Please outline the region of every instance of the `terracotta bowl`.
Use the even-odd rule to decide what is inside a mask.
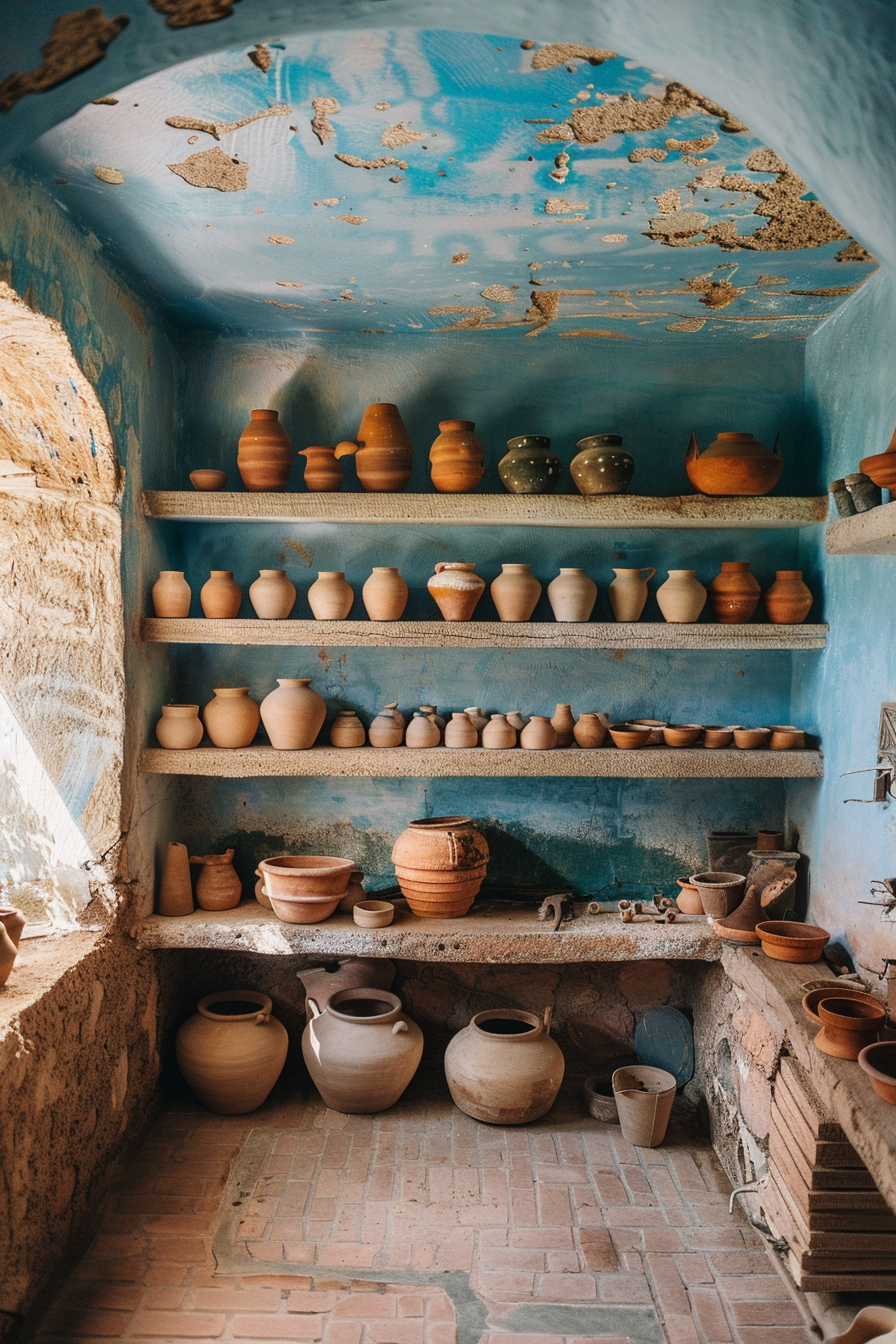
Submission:
[[[688,725],[671,725],[664,727],[663,734],[665,745],[671,747],[687,747],[693,745],[703,731],[703,725],[686,724]]]
[[[325,896],[292,896],[281,893],[276,894],[268,888],[266,892],[274,912],[281,921],[294,924],[312,924],[320,922],[334,913],[340,899],[340,894]]]
[[[803,1010],[808,1019],[816,1026],[821,1026],[821,1019],[818,1013],[818,1005],[823,1001],[830,1002],[831,1000],[848,999],[874,1004],[880,1001],[867,991],[849,986],[840,987],[835,979],[828,982],[822,987],[815,988],[805,993],[801,1002]]]
[[[199,469],[190,473],[190,480],[196,490],[203,491],[219,491],[225,489],[227,482],[227,474],[222,471],[211,469]]]
[[[646,727],[650,729],[650,735],[647,745],[663,745],[663,730],[667,726],[666,721],[662,721],[640,718],[636,718],[631,720],[627,721],[627,725],[633,725],[639,728]]]
[[[345,892],[355,866],[352,860],[328,856],[296,856],[284,855],[260,861],[257,872],[259,876],[264,876],[267,893],[272,901],[278,896],[296,897],[300,898],[334,896],[334,906]]]
[[[703,907],[698,890],[688,879],[680,878],[676,880],[681,892],[676,899],[676,904],[680,913],[687,914],[703,914]]]
[[[865,1046],[858,1055],[858,1064],[869,1076],[873,1087],[878,1096],[892,1105],[896,1105],[896,1041],[881,1041]]]
[[[622,749],[632,749],[646,747],[650,741],[652,729],[647,726],[639,726],[631,723],[610,725],[609,732],[616,746]]]
[[[859,464],[859,471],[868,476],[877,486],[896,491],[896,453],[888,450],[884,453],[873,455],[861,460]]]
[[[743,749],[756,749],[766,747],[770,741],[771,730],[765,726],[758,728],[733,728],[733,735],[736,747]]]
[[[733,740],[734,726],[711,726],[704,729],[704,747],[712,749],[729,747]]]
[[[817,926],[791,921],[765,921],[757,924],[756,931],[760,936],[763,952],[772,959],[797,963],[817,962],[830,939],[829,932]]]
[[[773,725],[770,730],[771,734],[768,745],[771,750],[800,750],[805,748],[805,732],[791,725]]]
[[[815,1046],[824,1053],[839,1058],[857,1061],[862,1048],[875,1041],[886,1015],[884,1005],[879,1001],[865,1002],[848,998],[829,997],[818,1004],[818,1014],[822,1024],[822,1030],[815,1038]]]
[[[361,927],[372,928],[384,927],[392,923],[395,911],[395,907],[390,901],[364,900],[355,904],[352,910],[354,922]]]

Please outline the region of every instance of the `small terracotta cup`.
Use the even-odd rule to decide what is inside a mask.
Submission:
[[[358,902],[353,906],[352,911],[354,922],[361,927],[372,928],[384,927],[392,923],[395,911],[395,907],[391,902],[369,899]]]
[[[785,725],[773,725],[770,730],[769,748],[775,750],[800,750],[805,748],[805,732],[793,726]]]
[[[767,747],[770,739],[771,731],[767,726],[757,728],[733,728],[733,734],[735,745],[742,749],[757,749]]]
[[[733,726],[709,726],[704,729],[704,747],[712,749],[731,747],[735,730]]]
[[[190,480],[196,490],[201,491],[219,491],[225,489],[227,482],[227,474],[223,471],[211,469],[197,469],[190,473]]]

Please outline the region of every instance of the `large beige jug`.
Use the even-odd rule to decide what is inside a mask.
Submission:
[[[553,1104],[562,1081],[565,1067],[562,1051],[550,1037],[551,1009],[546,1008],[543,1017],[521,1010],[491,1009],[475,1015],[467,1027],[453,1037],[445,1053],[445,1071],[452,1098],[459,1109],[476,1120],[503,1125],[528,1123],[546,1114]]]
[[[385,1110],[396,1103],[414,1076],[422,1056],[423,1037],[419,1027],[403,1013],[401,999],[382,988],[347,988],[331,995],[323,1011],[313,997],[306,999],[311,1015],[302,1037],[303,1056],[312,1080],[328,1108],[343,1114],[369,1114]]]

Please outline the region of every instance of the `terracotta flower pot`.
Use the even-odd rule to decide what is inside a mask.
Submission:
[[[805,621],[813,604],[811,591],[803,581],[801,571],[786,570],[776,572],[776,580],[764,595],[764,602],[769,620],[773,623],[791,623],[798,624]]]
[[[299,451],[298,455],[305,457],[304,480],[306,489],[310,492],[334,492],[340,490],[343,482],[343,469],[335,454],[335,449],[329,446],[315,445]]]
[[[342,620],[347,618],[354,600],[354,591],[346,581],[343,571],[320,571],[316,580],[308,590],[308,600],[316,620]]]
[[[412,470],[412,445],[397,407],[390,403],[379,403],[366,407],[356,440],[337,443],[335,454],[337,458],[356,453],[356,467],[358,478],[365,490],[376,492],[403,490],[410,479]]]
[[[656,597],[664,618],[669,623],[693,623],[697,621],[707,600],[707,593],[705,587],[696,579],[695,570],[679,569],[669,570],[669,577],[657,590]]]
[[[655,576],[656,569],[651,567],[636,569],[613,569],[615,577],[609,587],[609,597],[616,622],[635,622],[640,619],[648,594],[647,581]]]
[[[292,463],[292,455],[290,441],[279,421],[279,412],[271,409],[257,409],[250,412],[250,423],[239,438],[237,464],[244,487],[248,491],[285,491],[288,486]]]
[[[530,564],[502,564],[502,572],[491,584],[490,593],[501,622],[527,622],[531,617],[542,591],[542,584],[532,575]]]
[[[397,881],[412,911],[418,915],[441,918],[464,915],[471,906],[486,874],[489,852],[486,840],[468,817],[437,817],[413,821],[397,839],[392,852]]]
[[[475,564],[467,562],[438,562],[435,566],[435,572],[428,582],[427,587],[446,621],[469,621],[485,589],[485,581],[475,573]]]
[[[155,616],[159,618],[185,618],[189,616],[191,600],[191,590],[182,571],[161,571],[151,590],[152,601]]]
[[[439,423],[440,433],[431,446],[429,456],[432,484],[439,493],[464,493],[473,491],[480,485],[484,471],[484,455],[482,446],[474,434],[475,422],[463,420],[446,420]]]
[[[232,619],[238,616],[242,600],[242,593],[238,584],[234,581],[232,571],[212,570],[209,578],[200,591],[200,600],[203,613],[207,619]]]
[[[709,599],[716,621],[720,623],[745,623],[751,621],[757,608],[761,591],[759,583],[749,571],[748,562],[721,562],[721,571],[708,586]]]
[[[476,728],[465,711],[452,713],[451,719],[446,723],[444,742],[445,747],[455,749],[474,748],[479,745],[479,736]]]
[[[640,1064],[614,1070],[612,1084],[623,1138],[634,1147],[657,1147],[664,1138],[676,1092],[676,1079],[674,1075],[660,1068]]]
[[[556,746],[561,748],[570,746],[574,739],[574,733],[576,721],[569,704],[557,704],[555,712],[550,721],[557,735]]]
[[[366,730],[354,710],[341,710],[337,715],[330,728],[330,743],[337,748],[355,748],[362,747],[366,744],[367,738]]]
[[[635,466],[634,458],[622,448],[623,438],[614,434],[600,434],[586,437],[578,441],[576,445],[578,451],[570,465],[570,472],[581,495],[624,494],[628,489]]]
[[[689,881],[696,889],[700,897],[704,913],[714,918],[724,918],[733,912],[743,899],[746,882],[746,878],[740,874],[727,872],[704,872],[691,875]]]
[[[550,1036],[551,1010],[547,1007],[542,1018],[525,1010],[493,1009],[476,1014],[466,1028],[452,1038],[445,1053],[445,1072],[454,1105],[477,1121],[499,1125],[516,1125],[530,1123],[545,1115],[554,1103],[564,1076],[565,1066],[562,1052]]]
[[[547,587],[548,597],[556,621],[566,623],[583,623],[590,619],[597,597],[598,587],[588,576],[583,568],[561,568],[558,574]]]
[[[229,849],[223,854],[199,856],[191,856],[189,862],[194,865],[201,865],[201,870],[196,887],[196,900],[200,908],[211,911],[227,910],[235,907],[240,901],[242,894],[242,885],[232,863],[235,850]]]
[[[695,437],[692,433],[686,457],[686,469],[690,480],[699,492],[712,496],[761,496],[770,492],[777,483],[783,470],[783,460],[778,453],[778,437],[772,453],[749,433],[724,432],[701,454]]]
[[[302,1051],[311,1078],[328,1108],[342,1114],[371,1114],[386,1110],[397,1102],[415,1074],[422,1056],[423,1036],[419,1028],[403,1011],[401,1000],[389,991],[370,988],[343,989],[331,995],[323,1011],[313,997],[307,1000],[312,1015],[303,1032]]]
[[[826,1000],[852,999],[873,1005],[880,1002],[874,995],[857,986],[839,984],[836,978],[827,981],[824,986],[807,991],[802,998],[801,1005],[806,1016],[815,1027],[821,1027],[823,1024],[818,1012],[819,1003]]]
[[[186,845],[176,842],[169,842],[166,849],[161,874],[157,905],[157,914],[168,917],[180,917],[193,913],[194,903],[190,867],[190,862]]]
[[[362,589],[362,600],[370,620],[375,621],[399,621],[403,615],[408,599],[408,586],[396,567],[374,567]]]
[[[201,1104],[214,1113],[225,1115],[244,1114],[255,1110],[264,1102],[283,1069],[288,1049],[287,1031],[272,1014],[273,1004],[268,996],[253,991],[233,990],[211,994],[199,1001],[197,1014],[181,1026],[176,1036],[175,1051],[178,1064],[186,1082]]]
[[[575,724],[573,732],[574,739],[580,748],[587,749],[595,749],[603,746],[608,734],[608,722],[605,715],[591,712],[580,714]]]
[[[546,494],[555,492],[562,469],[561,459],[550,449],[550,437],[529,435],[513,438],[507,441],[508,452],[498,463],[498,472],[505,489],[514,494]]]
[[[313,746],[326,717],[326,705],[324,699],[311,689],[311,678],[279,678],[277,689],[268,694],[262,702],[260,709],[261,718],[272,746],[280,750],[305,750]]]
[[[519,744],[522,749],[529,750],[548,750],[556,748],[558,744],[558,735],[550,718],[542,715],[532,715],[521,731]]]
[[[401,746],[404,740],[405,725],[403,717],[396,714],[396,707],[394,703],[384,707],[372,721],[368,730],[368,737],[371,746],[381,748],[392,748]]]
[[[296,588],[286,576],[286,572],[281,569],[260,569],[258,578],[251,585],[249,589],[250,602],[258,618],[283,620],[289,617],[296,600]]]
[[[198,716],[199,712],[199,705],[163,705],[161,712],[162,716],[156,725],[155,730],[158,741],[163,748],[170,750],[192,749],[198,746],[203,736],[203,726]]]
[[[862,1049],[876,1041],[879,1032],[884,1023],[886,1012],[884,1004],[848,998],[838,998],[833,990],[831,996],[819,1002],[817,1011],[822,1024],[822,1029],[815,1038],[815,1046],[824,1053],[839,1058],[856,1061]]]
[[[260,861],[256,873],[264,880],[264,890],[276,915],[284,922],[299,924],[318,923],[333,914],[347,890],[354,868],[353,861],[329,856],[300,856],[284,855]]]
[[[493,714],[483,729],[481,735],[481,744],[483,748],[492,749],[511,749],[517,746],[517,731],[508,721],[504,714]]]
[[[248,687],[233,688],[215,688],[213,700],[203,709],[203,719],[207,733],[216,747],[236,749],[249,746],[255,737],[259,723],[259,705],[248,696]]]
[[[758,923],[755,928],[761,939],[763,952],[772,959],[796,963],[816,962],[820,959],[824,948],[830,940],[830,934],[820,927],[793,921],[772,920]]]

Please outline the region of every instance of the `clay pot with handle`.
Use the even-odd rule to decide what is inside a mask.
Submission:
[[[609,596],[616,622],[635,622],[639,620],[645,606],[648,594],[647,581],[655,576],[656,569],[651,567],[636,569],[623,569],[617,568],[613,570],[615,577],[609,587]]]
[[[425,818],[413,821],[396,841],[392,853],[398,883],[412,911],[423,917],[448,918],[466,914],[472,904],[486,874],[489,852],[487,841],[467,816]]]
[[[405,723],[402,716],[397,715],[397,701],[385,706],[372,721],[368,730],[368,736],[371,747],[392,748],[401,746],[404,740]]]
[[[443,493],[467,493],[475,490],[481,482],[484,471],[484,451],[474,432],[475,426],[474,422],[463,420],[447,420],[438,423],[440,432],[431,447],[429,455],[431,480],[436,491]]]
[[[700,451],[695,434],[691,435],[685,463],[688,476],[691,482],[701,493],[712,496],[764,496],[772,490],[780,478],[784,464],[778,450],[780,435],[776,436],[774,447],[771,452],[750,433],[722,432],[704,452]]]
[[[201,1104],[214,1113],[224,1115],[244,1114],[255,1110],[264,1102],[283,1069],[288,1049],[288,1037],[285,1028],[273,1015],[272,1001],[268,996],[253,991],[231,990],[208,995],[199,1001],[197,1013],[181,1026],[176,1036],[175,1051],[178,1065],[186,1082]]]
[[[323,1010],[311,995],[306,1002],[311,1015],[302,1036],[303,1057],[312,1080],[328,1108],[342,1114],[373,1114],[387,1109],[397,1102],[418,1069],[423,1049],[423,1035],[418,1026],[404,1012],[400,998],[386,990],[368,987],[343,989],[331,994]]]
[[[437,604],[445,620],[454,621],[470,620],[485,588],[485,581],[475,573],[475,564],[468,562],[441,562],[436,562],[434,575],[428,580],[427,588]]]
[[[335,449],[335,456],[356,455],[356,467],[358,478],[365,490],[374,492],[397,491],[403,490],[410,480],[412,469],[412,445],[397,406],[390,403],[377,403],[366,407],[356,440],[339,442]]]
[[[343,482],[343,470],[335,455],[335,449],[329,446],[313,445],[297,453],[305,458],[304,480],[306,488],[309,492],[334,492],[339,490]]]
[[[546,1008],[543,1017],[526,1011],[510,1009],[492,1009],[476,1014],[466,1028],[453,1037],[445,1053],[445,1072],[454,1105],[477,1121],[499,1125],[516,1125],[529,1123],[545,1115],[553,1104],[563,1079],[565,1068],[563,1053],[550,1036],[551,1008]]]
[[[190,856],[189,862],[202,868],[196,886],[196,902],[202,910],[216,911],[232,909],[239,903],[242,895],[242,885],[232,863],[235,851],[231,848],[223,854],[199,856]]]
[[[237,464],[246,491],[285,491],[288,486],[292,463],[292,455],[290,441],[279,421],[279,412],[271,409],[257,409],[250,412],[250,423],[239,438]]]

